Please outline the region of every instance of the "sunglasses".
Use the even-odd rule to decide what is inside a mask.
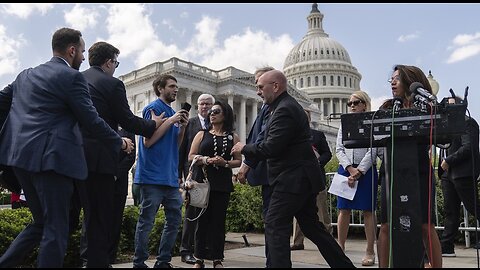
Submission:
[[[208,115],[216,115],[221,113],[223,112],[219,109],[218,108],[214,109],[210,109],[208,112]]]
[[[349,107],[353,105],[356,106],[364,102],[361,100],[354,100],[356,101],[351,101],[347,102],[347,106],[349,106]]]

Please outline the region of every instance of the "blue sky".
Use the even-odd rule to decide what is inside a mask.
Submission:
[[[54,31],[62,26],[71,27],[82,31],[87,47],[99,40],[107,41],[121,50],[118,61],[122,62],[114,75],[119,76],[157,61],[163,61],[175,56],[216,70],[231,66],[250,72],[263,65],[270,65],[283,70],[284,60],[294,45],[301,41],[307,30],[307,17],[311,9],[311,3],[290,4],[120,4],[0,4],[0,87],[4,87],[24,68],[35,66],[51,58],[51,37]],[[374,109],[391,94],[387,81],[395,64],[417,65],[426,73],[430,70],[440,85],[439,98],[450,95],[448,91],[451,87],[457,94],[463,95],[465,87],[469,85],[469,109],[473,117],[480,121],[480,107],[476,104],[480,98],[480,4],[416,4],[412,3],[388,4],[318,4],[319,9],[324,15],[323,25],[325,32],[344,46],[349,53],[353,64],[362,75],[360,87],[371,95]],[[79,70],[88,69],[87,59]]]

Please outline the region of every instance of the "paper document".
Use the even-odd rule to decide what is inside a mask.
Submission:
[[[329,189],[328,192],[335,195],[342,197],[349,200],[353,200],[354,197],[357,189],[358,183],[358,181],[355,181],[354,187],[352,189],[348,184],[348,177],[336,173],[333,178]]]

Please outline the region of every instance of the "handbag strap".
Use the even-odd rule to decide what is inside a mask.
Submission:
[[[185,218],[189,221],[194,221],[198,219],[204,212],[205,214],[205,212],[207,208],[202,208],[198,216],[192,219],[191,219],[187,217]]]

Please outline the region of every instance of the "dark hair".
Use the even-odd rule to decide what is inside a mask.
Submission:
[[[59,29],[53,34],[52,41],[52,48],[53,52],[65,53],[68,47],[72,45],[79,46],[80,44],[80,39],[82,36],[81,32],[77,30],[69,28],[64,27]]]
[[[173,80],[178,83],[177,79],[171,75],[167,75],[165,74],[157,77],[152,83],[153,89],[155,93],[158,97],[160,96],[160,92],[159,87],[160,89],[165,88],[166,84],[167,86],[167,82],[169,79]]]
[[[114,59],[116,55],[120,54],[120,53],[119,49],[118,49],[112,45],[106,42],[101,41],[95,43],[90,47],[88,51],[89,55],[89,62],[90,66],[100,66],[110,59]]]
[[[223,131],[227,133],[229,133],[233,132],[234,128],[233,126],[234,124],[234,119],[233,110],[229,104],[218,100],[216,101],[215,101],[214,105],[219,105],[222,109],[224,117],[223,127]],[[212,128],[211,125],[210,128]]]
[[[412,83],[417,82],[421,83],[425,87],[422,87],[430,93],[432,93],[432,89],[430,84],[424,72],[419,68],[415,66],[401,65],[397,65],[393,67],[393,72],[398,71],[401,83],[404,88],[405,86],[405,96],[401,97],[404,101],[404,107],[410,107],[413,101],[413,96],[409,88]],[[393,107],[393,99],[389,99],[382,104],[380,108],[384,109]]]

